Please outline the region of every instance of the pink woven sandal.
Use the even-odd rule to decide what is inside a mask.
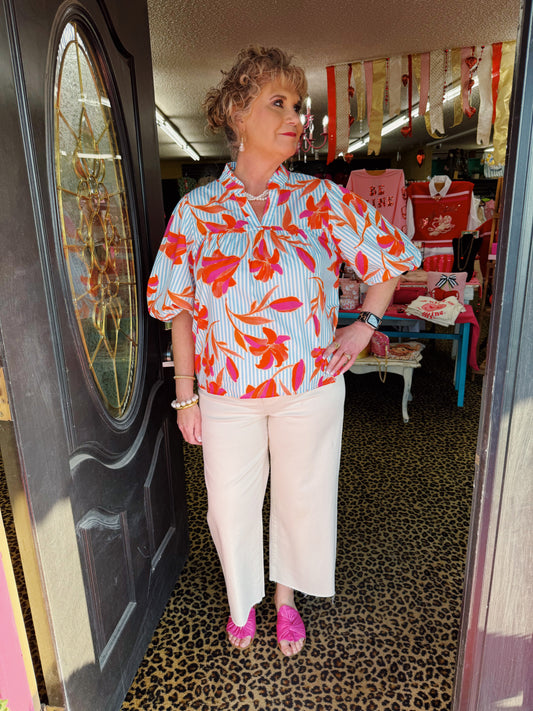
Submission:
[[[282,605],[279,609],[277,615],[277,637],[278,645],[281,645],[281,641],[295,642],[301,639],[306,639],[306,634],[305,627],[301,617],[297,610],[287,605]]]
[[[246,623],[244,626],[240,627],[235,624],[230,615],[226,628],[227,633],[241,640],[247,637],[251,637],[250,642],[246,647],[238,647],[234,645],[237,649],[245,649],[249,647],[254,637],[256,629],[256,617],[255,608],[252,606]]]

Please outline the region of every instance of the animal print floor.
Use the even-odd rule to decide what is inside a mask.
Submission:
[[[348,375],[343,455],[341,464],[337,580],[337,593],[333,601],[298,596],[297,603],[307,627],[308,638],[303,651],[293,659],[284,658],[276,648],[272,583],[267,586],[267,596],[257,610],[258,632],[251,648],[243,653],[231,648],[223,632],[228,613],[223,580],[205,520],[206,508],[200,449],[186,447],[190,533],[190,556],[121,711],[201,710],[308,709],[315,711],[401,711],[450,709],[451,705],[481,394],[481,377],[467,384],[464,408],[457,408],[449,353],[436,344],[426,347],[422,368],[414,373],[409,424],[403,424],[401,413],[402,378],[390,375],[383,385],[376,374]]]

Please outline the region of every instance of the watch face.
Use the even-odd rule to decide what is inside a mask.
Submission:
[[[369,312],[365,312],[362,316],[362,320],[375,329],[378,329],[381,323],[381,319],[375,315]]]

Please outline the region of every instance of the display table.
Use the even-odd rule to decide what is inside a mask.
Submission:
[[[406,424],[409,420],[407,408],[408,402],[412,400],[411,389],[413,369],[421,367],[420,360],[407,360],[380,358],[373,356],[357,359],[353,365],[348,370],[355,374],[364,374],[372,372],[379,372],[382,380],[390,374],[397,374],[402,376],[404,380],[404,385],[402,401],[402,412],[403,420]]]
[[[479,335],[479,325],[471,305],[465,305],[465,311],[458,316],[455,325],[450,327],[444,332],[412,331],[391,331],[386,329],[387,323],[398,322],[405,326],[410,322],[429,324],[430,322],[405,313],[405,306],[392,304],[385,313],[380,330],[390,337],[414,339],[453,340],[458,342],[457,354],[455,362],[454,385],[457,392],[457,405],[461,408],[464,404],[464,400],[467,366],[479,371],[476,354]],[[360,309],[353,311],[339,311],[339,320],[351,321],[357,320]]]

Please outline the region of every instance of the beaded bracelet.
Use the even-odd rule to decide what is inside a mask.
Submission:
[[[198,402],[199,398],[198,394],[194,394],[190,399],[183,401],[179,401],[176,399],[171,402],[171,408],[178,410],[186,409],[193,406]]]
[[[176,408],[180,411],[190,408],[197,405],[198,403],[199,402],[195,401],[189,404],[182,406],[184,407]]]

